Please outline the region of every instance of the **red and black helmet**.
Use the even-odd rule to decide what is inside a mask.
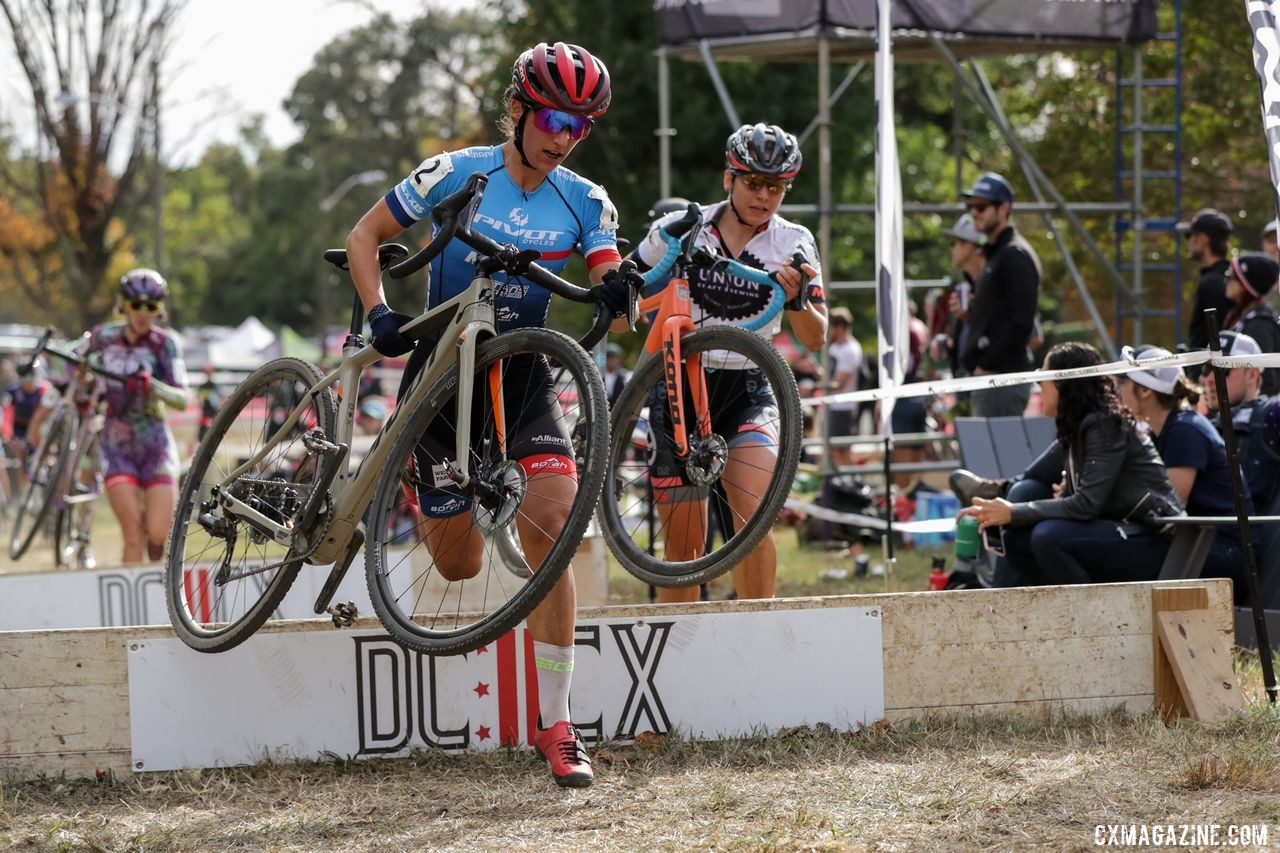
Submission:
[[[726,168],[738,173],[755,173],[787,180],[795,179],[802,167],[802,155],[799,143],[794,135],[786,132],[779,126],[759,123],[754,125],[744,125],[728,137],[726,144]]]
[[[513,66],[512,78],[517,97],[523,102],[534,107],[546,107],[595,118],[604,114],[610,105],[611,90],[609,73],[604,63],[580,46],[557,41],[553,46],[543,42],[521,54]]]

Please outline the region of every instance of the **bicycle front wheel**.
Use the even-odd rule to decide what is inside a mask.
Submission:
[[[254,633],[277,608],[300,570],[303,526],[308,518],[316,517],[308,541],[321,534],[327,522],[328,500],[318,453],[307,446],[336,440],[336,408],[330,389],[311,395],[296,425],[284,431],[284,421],[323,376],[313,364],[285,357],[270,362],[250,374],[223,404],[199,446],[181,485],[166,557],[166,598],[173,627],[184,643],[201,652],[220,652],[235,647]],[[230,514],[215,498],[214,488],[246,504],[275,523],[295,528],[292,544],[277,543],[268,530],[239,515]],[[268,448],[261,461],[228,482],[230,474],[264,448]]]
[[[49,425],[32,464],[27,466],[29,478],[22,491],[14,516],[9,548],[10,559],[17,560],[25,554],[47,514],[67,462],[68,448],[75,425],[65,413],[56,416]]]
[[[620,563],[638,579],[657,586],[680,587],[704,583],[731,569],[757,546],[776,521],[794,480],[801,452],[802,424],[799,396],[793,374],[774,347],[755,334],[731,327],[705,327],[681,338],[683,386],[689,390],[690,360],[698,361],[707,395],[706,412],[698,412],[687,392],[682,409],[691,444],[686,458],[674,454],[662,358],[648,360],[628,381],[613,409],[609,469],[614,474],[601,504],[600,521],[606,540]],[[709,434],[700,434],[697,423],[704,417],[710,421]],[[714,545],[716,525],[724,544]]]
[[[410,413],[390,450],[369,514],[367,529],[380,532],[366,543],[366,571],[371,600],[383,625],[399,642],[421,652],[438,655],[466,653],[492,641],[516,625],[543,600],[569,564],[588,525],[603,483],[608,440],[607,408],[598,371],[586,353],[568,337],[544,328],[508,332],[477,346],[475,374],[459,377],[458,370],[440,380]],[[460,486],[452,473],[460,382],[472,389],[469,483]]]

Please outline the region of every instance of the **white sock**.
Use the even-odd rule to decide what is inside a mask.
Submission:
[[[534,641],[534,652],[541,719],[544,728],[570,719],[569,695],[574,659],[574,650],[573,646],[565,647]]]

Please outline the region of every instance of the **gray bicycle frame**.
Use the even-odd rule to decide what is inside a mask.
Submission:
[[[457,364],[458,372],[455,460],[451,465],[457,485],[465,488],[470,482],[470,433],[472,385],[463,379],[474,374],[476,345],[496,333],[492,300],[494,282],[485,275],[476,275],[468,289],[402,326],[401,331],[415,338],[438,331],[440,340],[354,473],[350,469],[350,447],[358,401],[359,377],[365,368],[384,357],[370,345],[345,345],[341,364],[310,389],[268,443],[222,481],[219,501],[225,512],[242,517],[283,545],[292,544],[294,531],[279,524],[230,494],[225,487],[260,463],[289,433],[316,396],[339,381],[346,393],[340,396],[337,444],[343,448],[338,470],[330,486],[334,508],[328,532],[306,561],[315,565],[335,562],[350,541],[372,499],[373,492],[386,466],[387,458],[406,421],[436,383]]]

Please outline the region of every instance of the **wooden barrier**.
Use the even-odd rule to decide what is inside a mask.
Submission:
[[[1208,605],[1203,611],[1210,630],[1229,646],[1233,635],[1232,592],[1229,580],[1200,580],[1163,583],[890,594],[655,606],[630,606],[583,609],[582,618],[650,618],[657,614],[770,611],[814,608],[877,607],[882,611],[884,707],[890,722],[928,714],[1002,712],[1101,712],[1117,708],[1136,715],[1152,710],[1156,687],[1153,588],[1201,591],[1189,594]],[[126,654],[131,641],[172,635],[167,626],[0,633],[0,776],[25,779],[41,774],[89,775],[96,771],[131,772],[129,697]],[[308,620],[273,624],[268,632],[319,632],[336,630],[326,621]],[[361,620],[356,627],[377,628],[374,620]]]

